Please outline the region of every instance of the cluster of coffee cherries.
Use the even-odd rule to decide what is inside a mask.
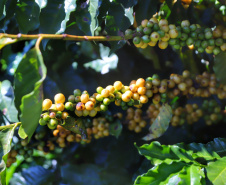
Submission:
[[[157,43],[160,49],[166,49],[170,44],[174,49],[179,49],[184,46],[188,46],[190,48],[195,48],[199,53],[203,53],[205,51],[210,54],[211,52],[215,55],[219,54],[222,51],[226,51],[226,29],[220,25],[212,30],[211,28],[203,28],[197,24],[192,24],[187,20],[182,21],[180,27],[173,24],[168,24],[168,21],[166,19],[162,19],[158,20],[158,19],[154,17],[149,20],[146,19],[142,21],[140,26],[137,27],[135,31],[129,29],[125,31],[125,35],[133,35],[133,42],[136,47],[145,49],[148,45],[154,47]]]
[[[96,88],[97,92],[90,96],[86,90],[82,92],[78,89],[74,89],[74,95],[69,95],[67,103],[64,95],[60,93],[54,96],[54,105],[50,99],[45,99],[42,106],[43,112],[39,121],[40,125],[45,125],[47,124],[50,129],[55,129],[57,125],[62,125],[69,115],[76,117],[94,117],[99,111],[103,112],[107,110],[110,103],[114,102],[116,106],[121,106],[122,110],[126,110],[130,107],[133,106],[140,109],[144,103],[145,104],[151,99],[154,104],[165,103],[169,99],[182,96],[186,96],[187,98],[198,97],[208,98],[212,95],[217,95],[219,99],[226,99],[226,85],[220,84],[217,80],[215,74],[211,74],[207,72],[204,72],[200,75],[192,76],[188,70],[184,70],[182,75],[176,74],[171,74],[169,79],[160,80],[159,76],[155,74],[151,77],[145,79],[141,78],[131,81],[129,86],[123,85],[121,81],[116,81],[113,85],[109,85],[105,88],[101,87]]]
[[[183,107],[180,106],[172,107],[173,109],[173,114],[172,118],[170,122],[172,126],[180,126],[184,124],[186,121],[188,124],[192,124],[196,122],[202,117],[203,113],[202,109],[198,107],[198,105],[194,103],[195,104],[187,104]],[[150,120],[150,125],[154,122],[158,115],[160,110],[161,106],[160,104],[151,104],[148,108],[146,112],[147,115]]]
[[[142,114],[142,110],[140,109],[138,109],[134,110],[134,109],[130,107],[131,108],[127,109],[126,122],[128,125],[128,129],[137,133],[141,132],[142,128],[146,127],[147,123],[146,122],[143,118]]]

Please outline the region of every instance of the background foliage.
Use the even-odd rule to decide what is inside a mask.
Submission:
[[[172,73],[181,73],[185,68],[194,73],[201,73],[208,68],[211,72],[215,71],[218,78],[225,83],[225,78],[223,72],[225,68],[225,52],[220,54],[215,58],[208,54],[198,54],[194,51],[184,48],[179,52],[169,47],[165,50],[161,50],[157,47],[149,47],[143,50],[138,49],[129,42],[125,40],[110,42],[76,42],[60,40],[53,40],[43,39],[40,48],[34,47],[36,40],[16,42],[17,40],[0,38],[0,45],[0,78],[1,82],[0,105],[0,115],[1,125],[6,125],[10,123],[23,122],[17,133],[23,138],[27,136],[31,139],[36,129],[41,112],[41,98],[51,98],[57,93],[61,92],[68,96],[77,88],[94,93],[97,86],[106,86],[119,79],[127,85],[132,79],[145,78],[157,72],[161,78],[166,78]],[[195,144],[199,142],[206,143],[217,137],[224,137],[226,128],[223,123],[207,127],[202,120],[196,124],[188,127],[169,127],[165,134],[156,140],[160,141],[146,145],[140,146],[146,142],[141,139],[148,133],[134,134],[123,128],[121,135],[114,133],[118,139],[113,136],[93,141],[89,144],[83,145],[77,143],[63,150],[59,149],[53,154],[44,154],[34,150],[33,161],[28,163],[23,157],[18,157],[17,161],[7,171],[6,179],[2,178],[6,173],[5,167],[6,157],[10,147],[9,143],[5,149],[5,144],[10,142],[17,143],[17,139],[13,137],[14,130],[18,130],[14,127],[1,131],[1,144],[0,153],[2,158],[1,167],[1,181],[13,184],[67,184],[132,184],[149,184],[156,174],[162,176],[161,182],[174,184],[181,179],[188,184],[192,182],[191,175],[195,176],[194,184],[205,184],[204,180],[216,184],[226,183],[216,172],[224,172],[226,159],[223,154],[219,153],[218,142],[223,142],[222,148],[225,152],[225,140],[218,139],[208,144]],[[193,1],[186,7],[183,0],[174,2],[170,0],[163,1],[149,0],[91,0],[87,1],[79,0],[21,0],[17,1],[11,0],[1,0],[0,5],[0,32],[11,34],[37,34],[41,33],[52,34],[97,35],[107,36],[112,35],[123,36],[123,32],[129,28],[134,29],[144,19],[152,17],[158,11],[160,18],[165,18],[171,23],[175,24],[187,18],[192,23],[197,23],[203,26],[212,27],[216,25],[226,26],[225,7],[225,2],[212,0],[204,1]],[[187,102],[202,104],[203,99],[194,99],[190,100],[184,100],[183,105]],[[214,97],[223,108],[226,100],[221,101]],[[189,145],[182,144],[170,145],[182,142],[188,143],[197,142]],[[111,108],[113,114],[120,110]],[[134,141],[140,147],[134,148]],[[157,156],[151,152],[158,151]],[[8,140],[4,139],[8,136]]]

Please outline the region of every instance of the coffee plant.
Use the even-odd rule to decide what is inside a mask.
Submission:
[[[222,0],[115,0],[56,0],[1,0],[0,5],[0,112],[0,155],[1,159],[0,172],[1,185],[54,184],[126,185],[193,184],[206,184],[221,185],[226,184],[226,65],[226,2]]]

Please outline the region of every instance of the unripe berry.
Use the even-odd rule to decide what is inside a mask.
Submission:
[[[148,35],[144,35],[143,37],[142,35],[142,39],[144,43],[149,43],[151,40],[149,36]]]
[[[76,108],[75,112],[76,116],[81,117],[83,115],[83,111],[81,110],[77,110]]]
[[[161,39],[161,41],[167,42],[168,40],[169,42],[170,36],[167,32]]]
[[[129,35],[133,34],[133,31],[131,29],[127,29],[125,32],[125,35]]]
[[[151,33],[151,28],[147,27],[146,26],[143,30],[144,34],[146,35],[150,35]]]
[[[47,124],[47,120],[46,122],[42,117],[40,120],[39,118],[39,124],[43,126]]]
[[[154,17],[149,20],[150,21],[154,23],[158,23],[158,20]]]
[[[138,36],[137,36],[133,38],[133,43],[136,44],[140,44],[141,40],[142,39]]]
[[[170,31],[169,29],[169,34],[171,38],[177,38],[178,36],[178,31],[175,29],[171,29]]]
[[[75,89],[74,92],[74,96],[76,97],[77,96],[81,96],[82,93],[81,92],[79,89]]]
[[[164,25],[168,25],[168,21],[166,19],[162,19],[159,21],[159,25],[160,27]]]
[[[183,28],[184,27],[189,27],[190,26],[190,22],[187,20],[183,20],[181,23],[181,27]]]
[[[142,21],[141,24],[141,25],[143,28],[147,26],[148,20],[146,19]]]
[[[151,39],[151,41],[156,42],[159,40],[160,36],[157,32],[153,32],[150,37]]]

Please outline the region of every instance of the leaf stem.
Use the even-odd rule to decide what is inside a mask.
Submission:
[[[60,39],[64,40],[81,41],[116,41],[132,39],[133,37],[133,35],[119,36],[81,36],[65,34],[35,34],[31,35],[23,34],[14,34],[0,33],[0,38],[9,38],[21,40],[26,40],[39,39],[40,37],[43,39]]]
[[[16,127],[22,124],[20,123],[22,122],[18,122],[16,123],[3,126],[0,126],[0,132],[2,130],[11,128],[16,126]]]
[[[39,50],[39,47],[41,42],[43,38],[41,35],[37,40],[35,46],[35,48]]]

